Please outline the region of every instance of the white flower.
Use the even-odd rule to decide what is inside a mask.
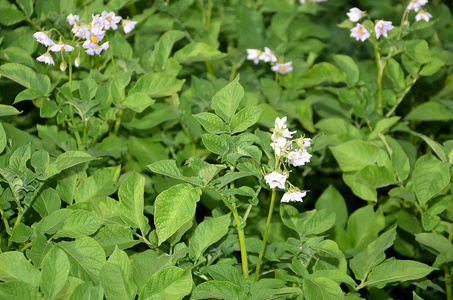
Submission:
[[[262,52],[261,50],[257,49],[246,49],[247,53],[247,60],[254,60],[252,61],[256,64],[258,64],[259,60],[260,60],[260,56]]]
[[[86,49],[98,47],[98,42],[99,42],[103,39],[105,35],[105,31],[103,31],[99,28],[101,27],[96,27],[92,29],[92,31],[86,33],[85,36],[87,40],[84,42],[83,47]]]
[[[100,55],[101,51],[103,50],[107,50],[109,47],[109,42],[106,42],[100,46],[97,46],[93,48],[90,48],[86,49],[86,53],[89,55],[96,55],[94,54]]]
[[[278,60],[277,59],[276,57],[268,47],[265,47],[264,49],[265,51],[260,54],[259,59],[265,62],[269,62],[274,63]]]
[[[55,64],[53,59],[49,52],[46,52],[46,53],[38,57],[37,58],[36,60],[40,62],[43,62],[50,65],[54,65]]]
[[[69,25],[72,25],[77,24],[75,23],[79,21],[79,16],[77,15],[73,15],[72,13],[68,15],[67,20],[67,21]]]
[[[291,191],[293,192],[288,192],[284,194],[281,200],[281,202],[303,202],[302,198],[306,196],[306,191],[299,192],[295,191]]]
[[[287,119],[286,115],[285,117],[281,118],[281,120],[278,116],[275,121],[275,129],[284,129],[288,127],[286,125]]]
[[[360,40],[363,42],[370,37],[370,34],[363,25],[359,24],[357,24],[356,27],[351,29],[351,33],[350,36],[356,38],[357,41]]]
[[[428,0],[412,0],[409,4],[407,8],[409,10],[413,10],[417,12],[420,10],[421,6],[423,6],[428,3]]]
[[[421,10],[415,17],[415,19],[417,22],[421,20],[423,20],[427,22],[429,22],[430,18],[432,18],[432,15],[429,13],[423,10]]]
[[[274,141],[270,144],[274,151],[278,157],[281,156],[283,150],[283,153],[286,149],[288,145],[286,139],[283,137],[278,137],[272,140]]]
[[[275,171],[265,176],[266,183],[272,188],[279,187],[279,188],[284,190],[285,188],[286,176],[278,172],[275,172]]]
[[[292,65],[292,61],[291,61],[284,64],[278,64],[274,66],[271,67],[272,71],[282,74],[285,74],[291,72],[293,69]]]
[[[74,24],[72,30],[76,37],[81,38],[82,38],[86,39],[89,34],[90,30],[88,27],[88,25],[82,25],[80,26],[76,24]]]
[[[80,66],[81,60],[79,55],[74,61],[75,68],[76,66],[78,68]]]
[[[379,20],[376,24],[375,27],[376,35],[376,39],[380,39],[378,38],[382,35],[385,37],[387,37],[387,32],[395,27],[392,24],[392,22],[388,21]]]
[[[50,46],[55,45],[55,42],[44,32],[37,32],[32,35],[37,39],[37,41],[40,43],[46,46]]]
[[[131,32],[135,27],[135,26],[137,23],[138,22],[134,21],[128,19],[126,20],[122,20],[122,24],[124,33],[127,34]]]
[[[303,150],[301,149],[297,151],[292,151],[287,154],[287,158],[290,163],[291,164],[296,167],[298,166],[305,165],[305,163],[306,163],[310,162],[310,158],[313,156],[306,151],[305,147]]]
[[[348,13],[346,13],[350,21],[354,22],[358,22],[363,16],[363,12],[359,9],[355,7],[353,9],[352,7]]]
[[[303,138],[303,147],[306,148],[310,147],[311,145],[311,140],[312,142],[311,138]]]
[[[115,14],[113,11],[109,13],[108,13],[105,11],[103,11],[100,18],[100,22],[106,30],[111,29],[115,30],[119,27],[117,25],[121,20],[122,18],[119,16],[115,16]]]
[[[70,52],[74,50],[74,47],[71,46],[67,44],[64,44],[60,42],[59,44],[56,44],[50,47],[50,51],[56,52],[67,51],[65,52]]]

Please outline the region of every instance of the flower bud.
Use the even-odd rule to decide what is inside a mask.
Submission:
[[[80,66],[81,60],[79,55],[76,59],[75,57],[74,63],[75,67],[77,67],[78,68]]]
[[[64,61],[62,61],[60,65],[60,69],[63,73],[65,71],[67,67],[67,63]]]

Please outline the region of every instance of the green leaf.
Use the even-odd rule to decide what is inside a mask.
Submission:
[[[120,58],[127,59],[131,59],[133,55],[133,50],[131,44],[126,40],[122,34],[115,34],[110,40],[110,45],[114,55]]]
[[[41,232],[43,232],[49,234],[54,234],[64,226],[64,223],[71,213],[71,209],[60,209],[53,212],[47,216],[43,218],[42,219],[39,223]]]
[[[453,119],[453,111],[449,110],[446,106],[434,101],[429,101],[421,104],[414,108],[406,115],[405,120],[420,121],[448,121]]]
[[[86,300],[84,299],[102,300],[105,298],[104,295],[104,290],[101,285],[96,285],[96,287],[93,283],[89,282],[85,282],[78,284],[74,289],[70,297],[70,300]]]
[[[389,283],[396,282],[401,282],[411,280],[415,280],[423,277],[427,275],[436,269],[429,266],[425,264],[415,261],[409,260],[405,260],[387,259],[381,264],[375,267],[371,272],[367,280],[363,285],[364,286],[382,288]]]
[[[43,259],[53,246],[53,243],[48,241],[47,240],[46,236],[42,234],[40,234],[32,241],[32,245],[31,249],[27,249],[26,253],[28,258],[31,259],[34,265],[39,268],[41,265]]]
[[[155,201],[155,210],[154,221],[158,238],[158,245],[161,244],[171,236],[182,226],[188,221],[194,217],[195,213],[196,203],[200,200],[201,190],[197,188],[193,188],[190,184],[179,184],[164,191],[158,195]]]
[[[46,255],[42,262],[41,289],[47,299],[54,299],[55,297],[64,286],[69,273],[70,267],[70,263],[64,251],[59,248],[54,246]]]
[[[244,287],[248,287],[249,283],[240,272],[237,268],[231,265],[222,263],[218,263],[208,267],[207,271],[212,278],[216,281],[228,281],[238,286]]]
[[[175,110],[169,107],[165,104],[157,103],[153,105],[153,111],[149,113],[146,112],[144,117],[140,118],[135,118],[127,125],[131,127],[142,130],[147,130],[155,127],[164,122],[171,120],[176,120],[181,114],[181,112]]]
[[[43,218],[49,215],[56,210],[60,209],[61,204],[61,200],[57,192],[53,189],[47,186],[45,186],[38,195],[32,204],[33,209],[38,212],[41,217]]]
[[[323,83],[332,83],[343,82],[346,78],[345,74],[331,64],[324,62],[313,65],[313,66],[310,70],[303,75],[297,79],[297,88],[306,88],[315,86],[320,85]]]
[[[65,251],[69,259],[71,267],[70,268],[70,275],[81,279],[87,282],[91,282],[97,285],[99,282],[99,274],[106,261],[104,251],[100,245],[92,238],[84,236],[68,243],[64,241],[57,244],[56,245]]]
[[[46,174],[44,174],[38,177],[41,180],[45,180],[59,173],[64,170],[72,167],[76,165],[94,160],[98,159],[84,152],[78,151],[68,151],[58,156],[55,161],[51,163],[48,167]]]
[[[131,74],[132,73],[128,72],[115,77],[112,81],[110,87],[110,94],[115,105],[119,104],[124,98],[125,96],[125,90],[131,79]]]
[[[184,80],[179,80],[174,76],[170,74],[164,73],[149,73],[139,78],[135,85],[128,94],[141,93],[147,93],[150,97],[154,98],[169,96],[181,90]]]
[[[431,59],[429,52],[429,47],[428,43],[424,40],[407,40],[403,42],[403,48],[404,46],[406,52],[404,53],[407,55],[412,59],[421,64],[430,63]]]
[[[38,90],[47,95],[50,89],[50,80],[48,76],[38,73],[37,73],[31,68],[21,64],[15,63],[8,63],[0,66],[0,75],[8,78],[18,83],[27,88],[33,88]]]
[[[379,188],[387,186],[393,184],[397,182],[394,170],[390,170],[386,167],[373,165],[368,165],[358,172],[355,176],[365,180],[370,187],[375,188]]]
[[[171,256],[163,255],[154,250],[149,249],[142,252],[135,254],[131,263],[132,279],[136,285],[138,291],[141,291],[143,287],[155,273],[166,266],[170,262]]]
[[[100,282],[105,291],[105,295],[108,300],[113,299],[123,300],[133,299],[135,295],[135,286],[130,282],[131,264],[127,254],[123,251],[116,247],[114,251],[109,258],[103,267],[100,274]]]
[[[148,166],[148,167],[152,172],[160,174],[177,179],[188,182],[195,185],[199,186],[203,186],[204,184],[202,180],[200,178],[196,177],[189,177],[182,175],[177,166],[175,160],[162,160],[149,165]]]
[[[56,102],[48,100],[44,100],[41,105],[40,110],[40,117],[45,118],[52,118],[60,111],[60,107],[57,106]]]
[[[33,232],[33,230],[28,226],[22,223],[20,223],[16,226],[15,226],[12,232],[10,240],[16,243],[25,243],[29,238]]]
[[[2,153],[6,147],[7,145],[7,139],[5,131],[2,124],[0,122],[0,153]]]
[[[375,126],[373,130],[369,135],[368,137],[368,141],[371,141],[375,139],[378,135],[379,134],[385,133],[385,132],[399,121],[401,117],[397,116],[396,116],[388,118],[384,118],[378,121]]]
[[[118,191],[118,195],[120,203],[120,215],[122,220],[128,225],[133,228],[139,228],[143,234],[148,233],[147,229],[149,229],[148,220],[144,215],[144,194],[145,178],[138,174],[134,172],[125,179],[121,185]]]
[[[10,26],[20,22],[25,18],[24,14],[13,4],[8,5],[10,6],[5,6],[1,7],[0,12],[0,24],[7,26]]]
[[[191,299],[197,300],[198,299],[218,299],[231,300],[240,299],[242,290],[241,287],[230,282],[226,281],[208,281],[196,286],[193,292]]]
[[[138,113],[140,113],[150,106],[155,103],[155,100],[151,99],[146,93],[133,93],[135,94],[128,95],[126,98],[122,103],[122,105]]]
[[[348,234],[353,246],[357,249],[360,249],[356,253],[366,249],[367,245],[377,239],[379,232],[385,228],[385,219],[381,209],[378,209],[375,213],[373,207],[374,206],[369,205],[358,209],[351,214],[348,221]]]
[[[408,157],[404,150],[398,142],[390,136],[386,135],[385,140],[389,148],[390,156],[391,160],[399,182],[403,181],[409,176],[410,168],[410,162]]]
[[[193,283],[190,268],[186,269],[185,271],[175,266],[168,266],[159,271],[150,278],[143,288],[140,294],[139,300],[156,299],[169,299],[180,300],[191,293]]]
[[[89,76],[82,80],[79,87],[79,92],[81,99],[87,101],[87,102],[94,98],[98,89],[98,86],[96,82],[93,78]],[[112,86],[114,83],[116,82],[112,82]]]
[[[204,112],[193,115],[193,116],[203,127],[204,129],[210,133],[215,134],[225,133],[229,130],[223,120],[213,113]]]
[[[344,294],[339,285],[334,281],[328,278],[322,277],[317,277],[312,280],[304,278],[303,281],[303,285],[304,295],[306,299],[315,300],[327,300],[344,299]]]
[[[423,67],[420,71],[419,75],[422,76],[429,76],[433,75],[439,71],[441,67],[442,67],[445,65],[444,61],[436,57],[433,57],[431,61],[424,66]]]
[[[248,106],[250,107],[245,107],[232,117],[231,122],[229,126],[231,133],[232,134],[233,134],[244,131],[251,126],[255,124],[258,120],[261,114],[261,113],[265,110],[260,108],[252,106]]]
[[[346,55],[345,55],[338,54],[334,56],[335,62],[339,65],[341,70],[345,72],[347,76],[346,79],[346,83],[350,86],[352,86],[356,84],[359,80],[359,69],[357,65],[351,57]]]
[[[449,163],[440,161],[431,154],[424,155],[417,160],[413,174],[414,187],[416,196],[420,206],[422,207],[431,199],[445,188],[449,184],[451,177]]]
[[[331,150],[341,169],[345,172],[354,171],[358,171],[369,165],[374,165],[386,167],[392,170],[392,166],[389,158],[386,152],[372,144],[364,141],[356,140],[352,140],[337,146],[330,147]]]
[[[33,88],[28,88],[30,89],[26,89],[16,95],[13,105],[14,104],[26,100],[33,100],[37,98],[44,97],[45,95],[46,94],[37,89]],[[41,114],[46,116],[50,114],[46,111]],[[43,102],[43,104],[47,102],[51,103],[55,103],[52,101],[47,100]]]
[[[25,15],[25,16],[29,17],[32,15],[33,11],[33,1],[31,0],[16,0],[16,1],[21,9],[24,11]]]
[[[189,254],[192,260],[197,261],[207,248],[218,241],[224,236],[228,233],[228,229],[231,221],[230,213],[222,216],[214,218],[205,217],[203,222],[200,223],[196,228],[194,233],[189,241],[190,254]]]
[[[23,253],[16,251],[11,251],[9,252],[4,252],[0,254],[0,280],[6,282],[18,281],[25,282],[29,284],[33,287],[38,287],[39,285],[41,275],[40,271],[31,264],[25,257]]]
[[[335,144],[340,144],[346,142],[350,140],[360,140],[363,138],[363,134],[354,126],[347,121],[343,119],[339,118],[326,118],[316,123],[315,127],[327,134],[330,140]]]
[[[317,200],[314,207],[318,210],[325,209],[335,212],[336,218],[335,225],[344,228],[346,224],[348,217],[348,212],[346,202],[341,194],[333,185],[329,185]]]
[[[104,168],[95,171],[93,175],[83,180],[80,184],[75,191],[74,196],[75,202],[78,203],[88,201],[91,199],[102,196],[108,196],[112,194],[116,191],[118,179],[120,174],[121,168],[120,166]]]
[[[441,235],[434,233],[419,233],[415,235],[415,240],[420,243],[438,252],[435,263],[432,265],[435,267],[439,267],[449,262],[453,261],[453,246],[451,242],[445,237]]]
[[[65,237],[74,238],[91,235],[97,231],[104,222],[99,219],[92,213],[86,210],[76,209],[77,210],[72,210],[67,218],[64,222],[64,225],[55,234],[54,238]]]
[[[19,111],[14,107],[13,106],[0,104],[0,117],[5,116],[10,116],[20,114],[21,112]]]
[[[226,55],[218,50],[204,43],[201,42],[197,43],[192,43],[187,45],[183,48],[179,50],[175,53],[173,57],[180,63],[188,63],[217,60],[226,56]]]
[[[224,155],[228,150],[228,145],[226,141],[220,136],[212,134],[205,134],[201,135],[203,143],[207,149],[213,153],[220,155]]]
[[[442,162],[446,162],[448,161],[446,153],[445,148],[439,144],[439,143],[424,135],[420,133],[417,133],[417,136],[421,137],[431,148],[435,153],[442,161]]]
[[[239,84],[239,74],[233,81],[224,87],[214,95],[211,103],[211,107],[215,110],[216,114],[222,118],[225,122],[230,123],[231,119],[238,107],[241,101],[244,96],[244,91],[243,87]]]
[[[367,246],[366,250],[359,253],[352,258],[349,263],[351,269],[354,273],[356,278],[357,279],[363,282],[366,278],[372,268],[384,261],[385,257],[384,251],[393,245],[396,238],[396,226],[395,226],[380,236],[374,241]]]
[[[104,250],[106,254],[106,256],[110,256],[116,247],[122,250],[132,247],[141,242],[138,240],[134,240],[131,229],[118,224],[108,224],[108,223],[101,227],[93,238],[99,243]]]
[[[388,78],[392,81],[393,85],[396,89],[396,90],[400,91],[404,89],[406,84],[405,83],[405,78],[404,73],[398,62],[392,58],[390,59],[389,59],[386,67],[385,68],[385,73]]]
[[[42,294],[36,289],[29,284],[25,282],[17,281],[10,282],[0,283],[0,299],[17,300],[25,300],[23,299],[32,300],[42,300]]]
[[[324,209],[315,212],[312,216],[311,214],[308,219],[304,220],[304,214],[302,215],[303,223],[304,221],[302,234],[319,234],[324,232],[330,229],[335,223],[335,213],[326,209]]]
[[[170,30],[165,32],[164,32],[157,42],[155,44],[154,49],[151,55],[153,61],[155,65],[159,67],[163,67],[166,61],[170,55],[175,43],[179,40],[186,36],[183,31],[175,30]]]

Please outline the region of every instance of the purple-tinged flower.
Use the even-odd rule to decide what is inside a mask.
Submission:
[[[55,65],[54,61],[52,57],[49,52],[47,52],[45,53],[35,59],[40,62],[44,62],[45,64],[54,65]]]
[[[268,62],[275,63],[277,60],[276,56],[273,53],[268,47],[265,47],[264,49],[265,51],[260,54],[259,59],[265,62]]]
[[[311,159],[312,155],[308,153],[306,149],[305,148],[297,151],[292,151],[287,154],[287,159],[290,163],[291,164],[296,167],[298,166],[305,165],[305,163],[311,162],[310,161],[310,157]]]
[[[61,43],[57,44],[56,44],[50,47],[50,51],[57,52],[61,52],[63,51],[70,52],[74,50],[74,47],[71,46],[67,44]]]
[[[356,38],[357,41],[360,40],[363,42],[370,37],[370,34],[363,25],[359,24],[357,24],[356,27],[353,28],[352,27],[350,36]]]
[[[135,27],[137,23],[138,22],[134,21],[128,19],[126,20],[122,20],[122,24],[124,33],[127,34],[131,32]]]
[[[37,41],[40,43],[46,46],[50,46],[55,45],[55,42],[46,34],[48,33],[42,32],[37,32],[32,35],[37,39]]]
[[[93,48],[90,48],[86,49],[86,53],[89,55],[96,55],[94,54],[100,55],[101,51],[103,50],[107,50],[109,47],[109,42],[106,42],[100,46],[97,46]]]
[[[94,27],[91,31],[85,34],[86,40],[83,45],[84,48],[86,49],[98,47],[98,43],[103,39],[105,35],[105,31],[103,31],[98,27]]]
[[[423,20],[427,22],[429,22],[429,21],[432,17],[432,15],[430,13],[423,10],[421,10],[415,17],[415,19],[417,22]]]
[[[355,7],[352,7],[348,13],[346,13],[350,21],[354,22],[358,22],[363,16],[363,12],[359,9]]]
[[[376,24],[375,27],[376,35],[376,39],[380,39],[378,38],[382,35],[385,37],[387,37],[387,32],[394,28],[394,27],[392,24],[392,22],[388,21],[379,20]]]
[[[67,21],[69,25],[73,25],[77,23],[79,20],[79,16],[77,15],[73,15],[72,13],[68,15],[67,20]]]
[[[291,72],[293,69],[292,65],[292,61],[282,64],[278,64],[274,66],[271,67],[272,71],[282,74],[285,74]]]
[[[278,187],[281,189],[285,190],[285,184],[287,177],[280,173],[275,171],[265,176],[266,183],[272,188]]]
[[[281,200],[281,202],[287,202],[285,203],[292,202],[303,202],[303,199],[301,198],[305,197],[307,192],[305,191],[300,192],[296,191],[291,191],[284,194]]]
[[[119,27],[117,25],[121,20],[122,18],[119,16],[115,16],[115,14],[113,11],[109,13],[108,13],[105,11],[103,11],[100,18],[100,22],[103,26],[105,30],[111,29],[115,30]]]
[[[422,6],[423,6],[428,3],[428,0],[412,0],[409,4],[407,8],[409,10],[415,10],[413,11],[418,12]]]

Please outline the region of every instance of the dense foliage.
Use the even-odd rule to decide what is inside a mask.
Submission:
[[[451,177],[453,160],[453,26],[451,1],[427,0],[336,1],[256,0],[93,0],[0,0],[0,299],[445,299],[452,300],[453,246],[453,202]]]

